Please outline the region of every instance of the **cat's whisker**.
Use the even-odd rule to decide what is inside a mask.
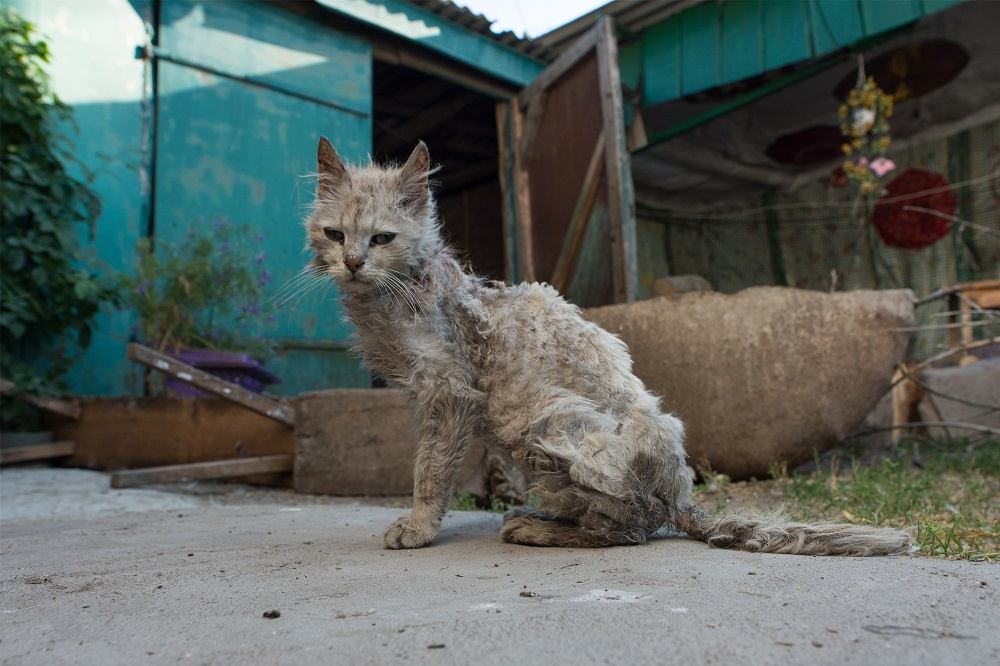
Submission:
[[[390,296],[395,303],[401,304],[405,303],[416,315],[416,311],[413,304],[402,286],[395,277],[390,274],[386,273],[381,276],[383,280],[378,280],[378,284],[386,289],[386,293]]]
[[[312,279],[318,277],[325,272],[325,267],[307,267],[287,280],[263,302],[267,303],[280,299],[286,292],[296,290],[298,287]]]
[[[298,298],[294,307],[296,307],[303,297],[327,281],[320,277],[314,277],[309,280],[299,285],[284,296],[274,307],[275,310],[279,309],[292,300]]]
[[[407,286],[397,277],[389,272],[385,274],[386,279],[392,283],[413,312],[413,314],[417,314],[420,308],[414,296]]]

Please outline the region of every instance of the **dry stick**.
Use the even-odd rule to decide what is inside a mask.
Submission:
[[[914,427],[931,428],[933,427],[965,429],[1000,436],[1000,429],[981,425],[961,422],[943,421],[935,421],[933,422],[919,422],[880,427],[849,435],[845,439],[850,439],[880,432],[883,432]]]
[[[82,411],[78,403],[42,396],[20,393],[15,383],[5,379],[0,379],[0,394],[17,398],[23,401],[50,412],[73,419],[79,419]]]
[[[137,343],[131,343],[128,348],[128,357],[161,372],[177,378],[292,427],[295,425],[292,409],[283,401],[252,392],[240,386],[183,363],[172,357],[160,353]]]
[[[947,214],[937,210],[920,206],[904,205],[902,210],[907,211],[920,212],[932,215],[952,222],[961,226],[967,226],[984,233],[1000,236],[1000,231],[981,225],[976,224],[952,214]]]
[[[1000,343],[1000,336],[996,337],[977,341],[953,347],[940,354],[931,357],[921,362],[910,369],[910,374],[923,369],[936,362],[944,359],[961,352],[981,347]],[[887,388],[886,393],[908,377],[905,372]]]
[[[960,291],[958,294],[959,299],[966,303],[975,311],[992,319],[997,319],[1000,314],[1000,310],[990,309],[986,309],[982,307],[972,299]]]
[[[904,375],[908,376],[915,384],[928,393],[951,401],[973,407],[994,411],[1000,411],[1000,405],[992,405],[984,403],[979,403],[955,396],[932,388],[917,377],[903,371]]]
[[[942,318],[956,316],[962,314],[962,310],[947,310],[929,315],[930,318]],[[996,309],[987,309],[979,308],[979,312],[984,315],[993,318],[1000,318],[1000,310]]]
[[[986,326],[997,325],[996,321],[971,321],[969,322],[956,322],[944,324],[928,324],[920,326],[903,327],[888,329],[894,332],[903,332],[926,331],[951,329],[975,326]]]

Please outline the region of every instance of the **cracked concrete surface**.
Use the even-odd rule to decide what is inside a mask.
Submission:
[[[383,551],[382,531],[402,511],[361,500],[334,499],[234,486],[207,485],[114,491],[107,488],[107,475],[77,470],[22,468],[0,472],[0,658],[4,664],[271,663],[307,664],[466,663],[486,664],[675,663],[1000,663],[1000,569],[996,565],[917,558],[820,558],[721,551],[681,538],[660,538],[643,547],[584,550],[535,549],[498,542],[499,515],[479,512],[450,512],[436,546],[416,551]],[[262,617],[269,610],[279,610],[280,618]]]

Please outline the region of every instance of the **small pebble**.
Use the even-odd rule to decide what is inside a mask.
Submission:
[[[275,619],[280,617],[280,611],[276,610],[270,610],[263,613],[263,617],[269,619]]]

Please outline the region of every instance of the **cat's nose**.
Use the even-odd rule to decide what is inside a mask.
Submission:
[[[345,257],[344,262],[345,266],[353,273],[357,272],[364,264],[364,260],[354,257]]]

